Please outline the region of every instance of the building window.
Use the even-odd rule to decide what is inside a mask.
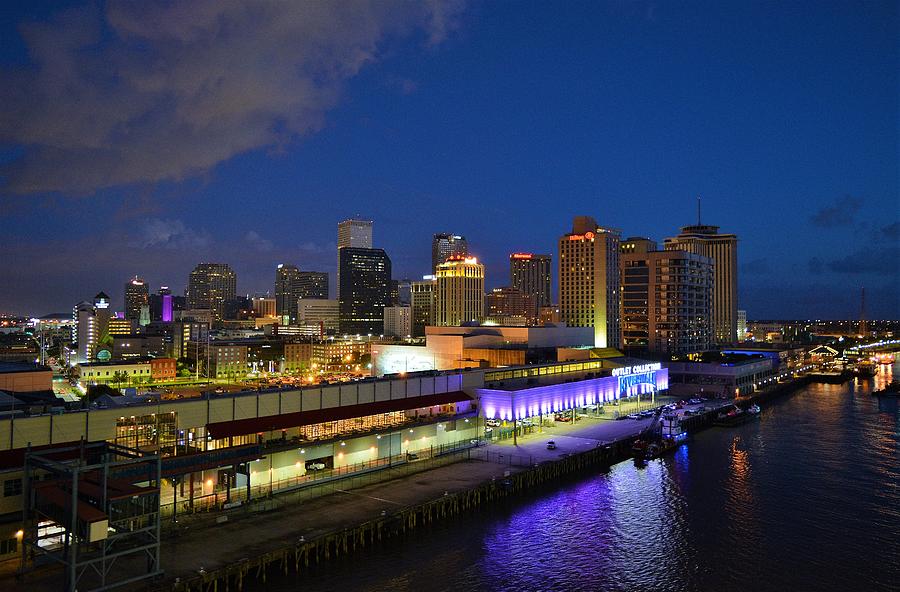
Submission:
[[[0,540],[0,555],[11,554],[17,552],[18,548],[17,544],[18,542],[16,538],[11,538],[4,540]]]
[[[4,497],[9,497],[18,496],[22,494],[22,478],[17,478],[4,481]]]

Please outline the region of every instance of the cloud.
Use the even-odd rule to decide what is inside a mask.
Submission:
[[[741,265],[740,271],[743,273],[754,274],[766,274],[771,272],[771,267],[769,261],[764,258],[760,258],[748,262]]]
[[[888,225],[881,228],[881,233],[887,238],[892,240],[896,240],[900,239],[900,222],[895,222],[889,225]]]
[[[140,235],[136,240],[132,240],[130,246],[144,249],[155,248],[178,250],[206,248],[213,241],[206,231],[197,231],[187,227],[182,220],[174,219],[165,219],[153,218],[145,221],[141,229]]]
[[[831,261],[827,264],[827,268],[834,273],[845,274],[881,274],[887,279],[897,280],[900,275],[900,247],[896,246],[887,246],[889,247],[861,249],[842,258]]]
[[[856,215],[863,205],[863,200],[860,198],[846,195],[842,198],[836,199],[834,205],[829,206],[825,206],[818,210],[810,219],[813,225],[824,228],[832,228],[846,226],[850,226],[854,224]]]
[[[272,241],[265,239],[255,231],[250,231],[245,234],[244,239],[251,247],[258,251],[263,252],[270,251],[273,249],[273,245]]]
[[[261,148],[277,148],[324,127],[326,113],[338,103],[344,83],[368,64],[377,61],[390,41],[417,35],[428,47],[441,43],[458,24],[462,2],[370,0],[331,2],[297,2],[293,0],[196,0],[188,3],[125,0],[61,12],[48,22],[22,27],[32,65],[0,75],[0,141],[24,147],[21,157],[0,170],[11,193],[57,192],[89,194],[103,187],[184,179],[205,173],[235,155]]]

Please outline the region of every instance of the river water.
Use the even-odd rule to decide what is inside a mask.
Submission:
[[[287,576],[256,588],[277,591],[542,591],[828,591],[900,590],[900,416],[897,399],[878,399],[869,393],[889,379],[891,369],[883,366],[876,380],[854,381],[844,385],[812,385],[765,406],[759,421],[732,428],[712,428],[698,434],[675,452],[640,469],[625,461],[606,471],[555,484],[503,505],[490,506],[461,519],[422,530],[404,540],[387,543],[298,576]]]

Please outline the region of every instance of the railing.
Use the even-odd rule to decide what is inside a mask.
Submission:
[[[305,500],[342,489],[356,487],[397,477],[396,473],[407,474],[429,469],[460,460],[453,457],[483,444],[480,440],[466,439],[418,450],[411,455],[405,453],[335,468],[313,471],[305,475],[251,485],[249,492],[247,487],[233,487],[230,492],[220,491],[186,500],[180,500],[161,505],[160,511],[162,518],[183,517],[187,515],[220,510],[231,504],[239,505],[274,496],[281,498],[286,494],[293,493]]]
[[[522,467],[533,467],[536,463],[534,456],[513,455],[502,452],[493,451],[486,448],[480,448],[470,451],[470,458],[503,465]]]

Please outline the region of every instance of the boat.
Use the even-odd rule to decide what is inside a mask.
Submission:
[[[900,397],[900,381],[895,380],[890,383],[883,389],[873,391],[872,394],[878,397]]]
[[[680,442],[673,438],[661,438],[654,441],[641,440],[639,439],[634,442],[632,448],[632,456],[636,462],[647,461],[655,459],[672,450],[679,446]]]
[[[687,439],[688,434],[682,430],[678,414],[667,412],[664,416],[661,408],[655,415],[653,422],[639,436],[632,444],[632,455],[636,463],[640,463],[657,458],[676,448]],[[655,428],[658,421],[660,424],[659,429]]]
[[[854,372],[857,377],[870,378],[876,376],[876,367],[874,363],[870,361],[861,361],[857,363],[854,369]]]
[[[722,427],[729,427],[743,424],[756,418],[759,416],[759,407],[755,405],[750,407],[755,407],[755,411],[746,411],[734,405],[729,408],[724,408],[717,416],[713,423],[714,425]]]

